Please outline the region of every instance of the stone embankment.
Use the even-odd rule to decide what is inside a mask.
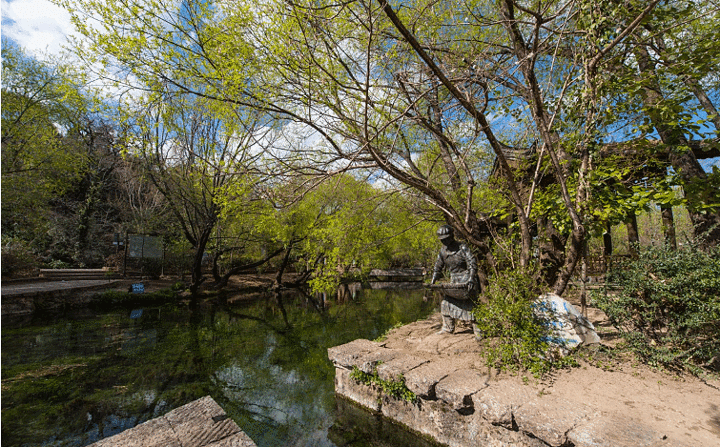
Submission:
[[[55,310],[85,305],[90,301],[90,296],[82,293],[92,291],[99,291],[112,288],[120,282],[118,280],[100,279],[89,279],[79,280],[60,281],[58,280],[50,281],[6,282],[2,284],[1,292],[2,298],[2,316],[11,315],[16,316],[31,315],[39,310]]]
[[[88,280],[116,279],[120,277],[120,274],[111,268],[103,268],[101,269],[40,269],[39,274],[40,278],[51,280],[71,281]]]
[[[469,328],[462,333],[453,335],[437,334],[440,324],[439,315],[395,330],[385,342],[358,340],[329,349],[329,357],[336,369],[335,381],[336,393],[436,441],[449,446],[598,446],[616,447],[706,445],[701,437],[686,443],[670,437],[662,430],[664,413],[653,414],[657,424],[648,425],[642,407],[636,413],[610,410],[613,404],[607,405],[597,399],[568,395],[559,383],[547,386],[524,384],[517,376],[499,377],[483,365],[479,342],[475,341]],[[400,381],[416,396],[415,401],[408,401],[388,395],[378,384],[390,384],[394,389]],[[602,390],[602,383],[608,378],[598,376],[600,388],[589,392],[600,393],[613,392],[612,385]],[[375,382],[356,380],[362,370],[366,379],[374,374]],[[601,396],[611,401],[621,396]],[[579,384],[575,383],[568,390],[577,390]]]

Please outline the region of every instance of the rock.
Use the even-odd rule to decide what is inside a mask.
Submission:
[[[450,374],[438,382],[435,388],[435,392],[437,399],[443,401],[448,404],[456,411],[466,412],[474,407],[472,395],[488,386],[487,382],[488,378],[477,370],[473,369],[463,369]]]
[[[384,363],[377,365],[376,370],[380,379],[388,381],[397,381],[404,377],[408,372],[420,366],[429,362],[427,359],[408,355],[401,354],[390,360]]]
[[[435,385],[454,370],[448,370],[448,365],[442,362],[434,361],[422,365],[410,371],[405,374],[405,383],[408,389],[420,397],[428,399],[435,399]]]
[[[328,349],[328,357],[336,367],[340,366],[347,369],[352,369],[353,366],[356,366],[357,360],[362,356],[381,348],[380,343],[374,342],[364,339],[358,339],[345,344],[333,347]]]
[[[359,356],[355,362],[355,365],[362,371],[368,374],[372,374],[376,372],[377,366],[391,361],[400,355],[398,351],[381,348],[376,349],[376,350],[368,352]]]
[[[335,392],[351,400],[372,411],[379,412],[381,407],[381,393],[378,388],[359,383],[354,380],[350,377],[351,371],[343,368],[336,368],[335,373]]]
[[[600,339],[596,332],[594,327],[572,304],[555,294],[551,293],[547,293],[539,297],[533,304],[536,315],[546,320],[548,324],[553,330],[550,343],[563,349],[572,349],[582,344],[592,344],[599,343]]]
[[[206,396],[175,409],[163,416],[148,421],[111,437],[103,439],[91,445],[93,447],[179,447],[185,446],[204,447],[256,447],[254,443],[210,396]]]
[[[513,429],[513,413],[523,404],[532,398],[532,394],[527,387],[519,386],[515,383],[501,382],[492,382],[489,386],[476,393],[472,396],[475,412],[489,422],[495,425],[499,425],[509,429]]]

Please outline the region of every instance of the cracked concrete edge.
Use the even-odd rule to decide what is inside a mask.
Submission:
[[[511,429],[516,429],[541,439],[549,445],[558,446],[571,442],[578,447],[623,447],[651,445],[674,445],[665,442],[661,435],[647,428],[641,428],[636,435],[625,427],[624,421],[614,419],[608,416],[599,417],[592,407],[546,396],[539,396],[517,384],[502,382],[488,383],[486,376],[478,370],[460,367],[456,368],[441,361],[414,358],[385,347],[380,343],[366,340],[358,340],[329,350],[329,357],[337,368],[351,370],[354,365],[367,373],[377,372],[385,381],[402,376],[408,389],[425,401],[437,401],[446,405],[454,411],[476,412],[489,423]],[[367,394],[345,396],[374,411],[380,411],[381,393],[374,391]],[[602,436],[611,441],[602,441]]]
[[[405,380],[405,375],[409,372],[431,361],[429,359],[403,354],[401,354],[386,362],[378,365],[377,364],[376,371],[380,379],[388,381],[394,381]]]
[[[474,445],[482,445],[502,447],[538,447],[548,445],[523,433],[492,424],[473,414],[465,414],[452,410],[448,404],[440,400],[428,400],[420,399],[414,402],[407,402],[385,394],[375,386],[363,384],[350,379],[348,369],[336,368],[336,391],[338,395],[406,427],[411,431],[430,437],[442,444],[455,447],[462,447]]]
[[[348,369],[352,369],[353,366],[359,366],[358,359],[364,355],[382,348],[380,343],[364,339],[357,339],[348,343],[330,348],[328,350],[328,357],[333,364],[337,367],[339,366]]]
[[[536,396],[529,390],[514,384],[495,382],[488,387],[473,394],[472,398],[476,412],[488,422],[525,432],[552,446],[559,446],[571,443],[576,447],[620,447],[667,446],[680,447],[680,445],[666,439],[663,435],[636,421],[630,421],[609,415],[602,415],[591,406],[549,396]]]

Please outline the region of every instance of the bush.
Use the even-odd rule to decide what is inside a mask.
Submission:
[[[39,263],[28,243],[20,238],[8,237],[2,236],[2,257],[1,261],[2,277],[14,277],[37,276],[37,268]]]
[[[608,278],[608,283],[613,285],[616,291],[607,288],[601,292],[592,295],[593,303],[607,314],[610,321],[621,333],[628,347],[646,363],[655,366],[678,370],[685,369],[698,373],[704,369],[717,371],[720,360],[720,348],[718,344],[720,337],[720,248],[716,247],[703,251],[694,243],[681,250],[673,251],[665,247],[644,249],[637,261],[626,261],[614,267]]]
[[[556,358],[549,353],[550,328],[545,321],[537,316],[533,309],[533,301],[541,294],[533,275],[520,273],[513,271],[506,271],[491,279],[488,294],[488,303],[477,306],[474,311],[477,325],[486,341],[485,356],[489,365],[503,370],[529,370],[536,378],[548,372],[554,367],[562,367],[574,364],[573,358]]]

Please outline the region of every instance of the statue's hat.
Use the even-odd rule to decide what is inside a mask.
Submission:
[[[437,231],[437,235],[440,240],[445,239],[453,236],[453,230],[451,226],[447,225],[442,225]]]

